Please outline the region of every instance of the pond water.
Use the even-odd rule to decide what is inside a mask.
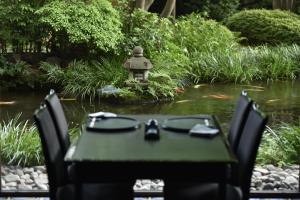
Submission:
[[[186,88],[184,92],[176,97],[174,101],[154,104],[126,105],[119,104],[117,105],[102,100],[101,98],[93,102],[76,100],[71,98],[61,100],[63,107],[69,122],[79,123],[84,119],[84,115],[90,112],[107,111],[119,114],[174,114],[178,115],[199,114],[213,114],[218,117],[222,125],[226,127],[232,116],[236,103],[241,91],[244,89],[248,91],[249,96],[259,104],[261,109],[270,116],[270,123],[274,123],[281,121],[291,123],[299,120],[300,112],[300,80],[292,82],[253,83],[250,85],[223,84],[201,84]],[[22,112],[22,119],[31,119],[34,111],[49,91],[40,92],[4,91],[0,91],[0,121],[6,120],[19,113]]]

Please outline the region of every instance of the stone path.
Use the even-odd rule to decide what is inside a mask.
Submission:
[[[252,191],[267,190],[281,191],[288,190],[297,190],[298,186],[299,172],[299,166],[295,165],[283,168],[276,167],[272,165],[267,165],[262,167],[256,166],[253,173],[251,188]],[[1,171],[1,180],[2,190],[48,190],[48,180],[45,168],[44,166],[37,166],[29,168],[23,168],[12,166],[2,166]],[[137,180],[134,189],[137,191],[162,191],[164,185],[163,181],[159,180]]]

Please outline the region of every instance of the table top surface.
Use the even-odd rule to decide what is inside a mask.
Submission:
[[[70,148],[65,157],[65,161],[70,162],[92,162],[111,163],[133,162],[138,163],[142,162],[145,163],[149,162],[156,163],[168,162],[193,163],[231,163],[236,162],[236,159],[229,147],[226,139],[221,130],[217,121],[214,116],[206,115],[172,116],[170,115],[126,115],[126,117],[131,117],[137,119],[140,123],[139,129],[116,132],[102,131],[93,131],[86,129],[86,125],[83,125],[82,132],[74,148]],[[156,119],[159,123],[159,127],[165,120],[174,117],[196,117],[208,119],[211,126],[220,129],[220,133],[213,137],[195,137],[191,136],[187,133],[183,133],[166,130],[160,127],[160,139],[152,141],[146,140],[144,138],[145,124],[149,119]],[[198,121],[201,123],[202,119]]]

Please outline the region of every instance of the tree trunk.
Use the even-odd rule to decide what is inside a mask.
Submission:
[[[161,17],[169,17],[172,13],[174,9],[175,11],[176,0],[167,0],[167,1],[163,10],[161,14]]]
[[[295,3],[295,1],[293,0],[273,0],[273,9],[289,10],[293,10]]]
[[[154,1],[154,0],[146,0],[144,8],[147,12],[153,3]]]
[[[138,9],[143,9],[144,11],[145,5],[145,0],[136,0],[135,8],[137,9],[140,8]]]

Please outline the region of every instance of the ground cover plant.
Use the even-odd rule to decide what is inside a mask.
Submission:
[[[241,33],[241,36],[246,38],[246,42],[250,44],[270,44],[277,45],[282,43],[289,44],[300,44],[300,16],[296,14],[286,11],[275,10],[255,9],[250,10],[244,10],[237,13],[233,15],[226,20],[226,25],[233,31]]]
[[[282,122],[277,125],[271,128],[269,126],[266,130],[263,136],[262,143],[258,153],[257,162],[260,164],[273,164],[281,166],[292,164],[299,164],[300,148],[300,122],[293,124],[289,124]]]
[[[30,124],[28,120],[19,122],[20,114],[10,120],[6,122],[4,121],[0,123],[0,144],[1,150],[0,152],[1,162],[10,165],[31,166],[38,165],[42,164],[44,159],[41,148],[38,132],[36,127]]]
[[[2,163],[7,165],[30,166],[44,165],[44,157],[42,151],[41,144],[38,131],[36,126],[27,120],[20,120],[22,113],[20,113],[13,117],[9,120],[0,122],[0,145],[1,149],[0,153],[1,161]],[[75,124],[73,128],[72,126],[69,130],[70,137],[72,141],[77,138],[79,134],[78,128]]]
[[[25,87],[34,88],[36,85],[41,83],[42,79],[37,71],[30,67],[30,65],[25,62],[20,60],[15,62],[11,62],[3,56],[0,56],[0,87],[3,88],[15,88],[21,86]]]

